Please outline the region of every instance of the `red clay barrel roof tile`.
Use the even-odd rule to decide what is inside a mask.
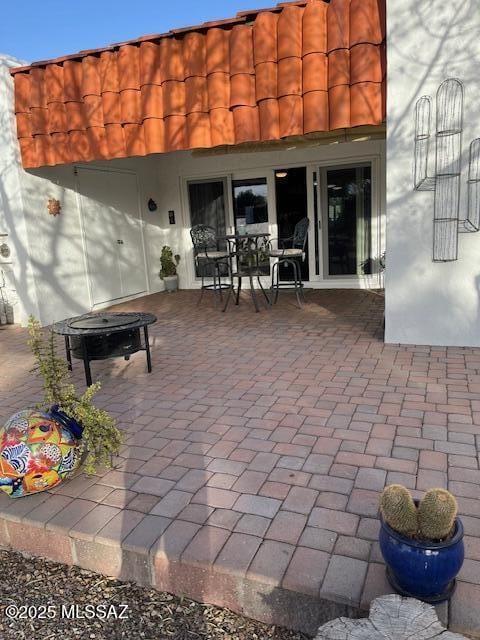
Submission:
[[[271,140],[363,125],[380,125],[385,119],[385,0],[301,0],[279,4],[273,8],[242,12],[233,18],[150,36],[100,49],[87,51],[11,70],[15,83],[15,107],[18,136],[24,168],[162,153],[173,151]]]

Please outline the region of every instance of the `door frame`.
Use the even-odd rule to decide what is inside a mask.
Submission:
[[[132,300],[150,293],[150,284],[148,274],[148,266],[144,233],[145,227],[145,221],[142,213],[141,196],[139,186],[138,176],[135,171],[124,169],[79,165],[73,166],[75,192],[76,196],[77,209],[79,213],[81,238],[87,284],[87,289],[89,297],[89,305],[90,309],[101,309],[110,306],[112,302]],[[119,174],[126,174],[134,176],[136,189],[136,205],[138,214],[143,260],[143,265],[145,284],[145,290],[137,294],[113,299],[105,302],[95,304],[93,300],[92,281],[92,273],[94,270],[88,255],[87,244],[87,236],[85,227],[84,212],[81,203],[81,198],[82,194],[79,189],[80,184],[79,171],[89,171]]]
[[[328,240],[326,225],[326,218],[327,214],[325,192],[326,188],[324,177],[326,170],[331,169],[360,166],[370,164],[372,185],[371,196],[371,224],[372,254],[379,256],[381,252],[382,242],[381,197],[382,193],[381,170],[381,154],[363,154],[358,156],[319,162],[307,173],[307,195],[312,199],[309,207],[310,227],[314,232],[309,234],[310,266],[310,282],[321,284],[327,288],[341,288],[360,287],[369,289],[382,287],[382,273],[376,273],[365,275],[328,275],[327,270],[327,259],[326,248]],[[314,196],[317,200],[318,226],[319,274],[316,274],[315,253],[315,239]],[[314,190],[313,175],[317,171],[317,185]]]
[[[269,232],[272,238],[276,237],[277,229],[274,170],[270,167],[236,170],[230,173],[224,172],[203,173],[199,175],[180,176],[180,199],[186,227],[185,240],[187,251],[186,267],[188,287],[194,289],[201,287],[201,279],[196,277],[195,267],[189,231],[192,225],[188,189],[188,183],[194,183],[223,181],[226,189],[225,207],[227,233],[234,233],[235,227],[233,196],[233,180],[264,178],[267,180],[267,208]],[[263,287],[270,286],[270,276],[261,277]]]

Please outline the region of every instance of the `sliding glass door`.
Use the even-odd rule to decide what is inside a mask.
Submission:
[[[188,182],[188,192],[190,216],[191,227],[198,225],[205,225],[213,228],[219,238],[227,234],[227,209],[226,198],[227,188],[226,179],[221,178],[212,180],[192,181]],[[219,248],[226,248],[226,241],[219,241]],[[200,276],[197,266],[195,274],[197,278]]]
[[[268,221],[267,182],[266,178],[257,178],[253,179],[232,180],[235,227],[237,233],[267,233],[269,228]]]
[[[226,189],[225,180],[221,179],[210,181],[188,182],[188,189],[191,224],[192,227],[200,224],[210,226],[221,236],[226,234],[226,206],[225,197]]]
[[[275,174],[276,212],[277,216],[278,236],[281,239],[292,238],[295,229],[295,226],[299,221],[308,216],[307,193],[307,171],[305,166],[285,169],[276,169]],[[306,246],[306,259],[300,262],[301,273],[303,281],[307,281],[309,277],[308,243]],[[292,267],[280,266],[280,279],[285,281],[292,280],[293,276]]]
[[[322,169],[322,187],[323,233],[324,277],[355,277],[371,275],[377,271],[378,265],[373,250],[372,217],[372,185],[370,164]]]

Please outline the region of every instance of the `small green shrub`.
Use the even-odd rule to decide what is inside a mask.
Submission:
[[[44,399],[41,409],[57,405],[66,414],[81,424],[83,431],[81,445],[86,453],[84,467],[85,473],[94,474],[99,466],[110,468],[112,455],[119,452],[122,441],[122,434],[115,425],[115,421],[108,412],[95,406],[93,402],[93,397],[101,387],[100,383],[96,383],[89,388],[79,397],[72,382],[67,362],[58,355],[55,336],[51,331],[47,338],[38,320],[30,316],[28,324],[29,344],[35,359],[34,371],[43,379]]]
[[[159,275],[162,280],[166,277],[169,277],[177,275],[177,266],[180,260],[180,255],[174,255],[172,249],[168,246],[163,246],[160,258],[161,267]]]

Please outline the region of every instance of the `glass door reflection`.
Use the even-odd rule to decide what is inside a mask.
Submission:
[[[221,178],[214,180],[210,180],[192,181],[188,182],[188,192],[191,226],[204,225],[211,227],[219,238],[225,236],[227,227],[226,202],[226,179]],[[210,267],[205,267],[205,277],[210,277],[214,274]],[[226,249],[226,241],[219,241],[217,249],[222,250]],[[197,264],[195,272],[198,279],[200,276],[200,270]]]
[[[249,234],[268,233],[269,229],[268,219],[267,184],[266,178],[257,178],[253,179],[232,180],[234,215],[235,233],[242,235]],[[267,248],[266,246],[259,256],[259,269],[264,275],[269,275],[270,271],[270,266],[267,254]]]
[[[374,272],[374,260],[372,254],[372,217],[371,194],[371,165],[329,169],[324,171],[324,188],[326,192],[325,223],[324,227],[327,231],[325,242],[327,269],[328,276],[356,276],[369,275]]]

